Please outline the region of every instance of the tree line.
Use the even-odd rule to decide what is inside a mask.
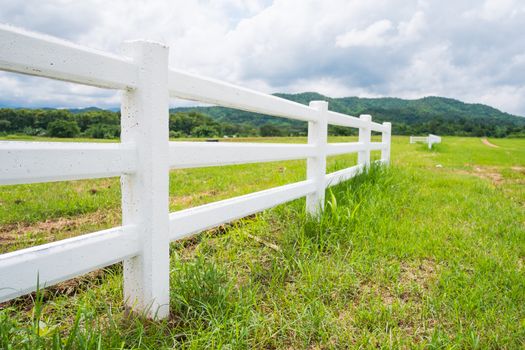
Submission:
[[[62,109],[22,109],[2,108],[0,112],[0,136],[15,134],[69,138],[80,137],[103,139],[114,139],[120,137],[120,113],[106,110],[92,109],[77,111]],[[209,138],[228,136],[233,137],[270,136],[305,136],[307,132],[307,123],[271,117],[251,115],[248,111],[232,120],[225,118],[212,117],[206,113],[207,109],[202,110],[172,111],[169,117],[170,138],[190,137]],[[410,114],[399,114],[396,121],[391,119],[392,113],[378,110],[373,113],[375,121],[392,120],[394,135],[422,135],[430,133],[441,135],[502,137],[525,137],[525,124],[515,123],[496,122],[487,118],[479,119],[460,117],[446,119],[438,117],[410,119]],[[329,134],[345,136],[358,134],[356,129],[329,125]]]
[[[1,108],[0,113],[0,136],[15,134],[69,138],[80,137],[103,139],[112,139],[120,137],[120,112],[115,112],[104,110],[91,110],[80,112],[73,112],[69,110],[55,109],[21,109]],[[277,126],[269,124],[258,126],[251,125],[247,123],[231,123],[217,121],[205,114],[193,111],[170,113],[169,120],[170,137],[174,138],[183,137],[215,137],[230,136],[234,137],[261,136],[286,136],[285,131]]]

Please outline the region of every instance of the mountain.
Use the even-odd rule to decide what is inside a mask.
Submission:
[[[96,107],[87,107],[85,108],[72,108],[68,109],[71,113],[76,114],[78,114],[88,112],[93,112],[104,111],[103,109]],[[113,110],[111,109],[110,109],[108,110]]]
[[[483,104],[471,104],[449,98],[431,96],[419,99],[409,100],[397,98],[364,98],[354,97],[332,98],[313,92],[307,92],[296,94],[289,94],[277,93],[276,96],[307,105],[311,100],[324,100],[329,102],[329,109],[341,113],[357,116],[361,114],[368,114],[372,115],[373,120],[379,122],[388,121],[392,122],[394,133],[401,134],[431,132],[444,135],[503,136],[514,133],[521,134],[525,128],[525,118],[507,113]],[[186,107],[172,109],[171,112],[186,112],[193,111],[207,114],[218,122],[237,123],[244,123],[256,127],[266,124],[271,124],[293,130],[305,130],[305,123],[221,107]]]

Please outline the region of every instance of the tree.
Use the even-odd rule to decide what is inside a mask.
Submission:
[[[57,120],[52,122],[48,123],[48,134],[53,137],[58,137],[62,138],[75,137],[79,135],[80,131],[79,127],[75,121]]]
[[[11,122],[7,120],[1,119],[0,120],[0,132],[6,132],[10,130],[11,126]]]
[[[213,137],[218,135],[219,133],[217,129],[211,126],[207,125],[201,125],[192,129],[191,134],[192,136],[197,137]]]
[[[260,135],[264,137],[275,136],[282,136],[282,132],[280,128],[274,125],[270,124],[265,124],[260,127]]]
[[[93,138],[104,139],[109,139],[118,138],[120,135],[120,129],[119,125],[94,124],[85,131],[85,135]]]

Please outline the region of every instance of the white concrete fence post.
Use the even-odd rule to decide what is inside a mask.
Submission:
[[[314,146],[316,150],[316,156],[307,158],[307,180],[314,180],[316,189],[315,192],[307,195],[306,202],[307,212],[314,216],[318,216],[324,208],[325,190],[326,160],[326,150],[328,131],[327,115],[328,109],[328,102],[324,101],[311,101],[309,106],[319,111],[317,121],[308,123],[308,144]]]
[[[168,47],[155,43],[143,41],[134,41],[123,44],[123,53],[132,59],[138,66],[137,88],[124,91],[122,99],[121,142],[134,144],[137,150],[136,157],[137,162],[136,173],[121,176],[123,225],[132,225],[137,230],[140,250],[137,256],[124,261],[124,297],[127,307],[134,312],[150,318],[166,318],[169,313],[169,172],[168,160],[169,142],[168,134],[169,112],[168,77]]]
[[[386,130],[382,132],[382,140],[381,140],[383,144],[386,144],[386,148],[383,148],[381,152],[381,158],[387,166],[388,165],[390,164],[391,144],[391,123],[389,122],[383,122],[383,125],[385,129]]]
[[[371,140],[371,115],[360,115],[360,119],[365,122],[367,126],[359,128],[359,138],[358,142],[361,143],[367,147],[367,149],[363,151],[358,152],[358,165],[362,165],[368,167],[370,164],[370,150],[369,148]]]

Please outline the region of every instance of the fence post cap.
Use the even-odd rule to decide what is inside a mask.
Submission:
[[[320,110],[328,110],[328,102],[323,100],[317,100],[313,101],[310,101],[309,104],[310,107]]]
[[[127,40],[123,41],[121,45],[124,47],[129,46],[142,46],[157,47],[167,49],[169,48],[169,46],[163,43],[150,40],[141,39],[138,39],[134,40]]]
[[[372,120],[372,116],[367,114],[363,114],[359,116],[360,119],[366,121],[370,121]]]
[[[124,55],[129,57],[133,59],[144,56],[144,55],[149,56],[149,54],[158,55],[164,55],[167,57],[169,53],[169,46],[164,44],[152,41],[144,40],[129,40],[121,43],[120,48],[120,52]]]

